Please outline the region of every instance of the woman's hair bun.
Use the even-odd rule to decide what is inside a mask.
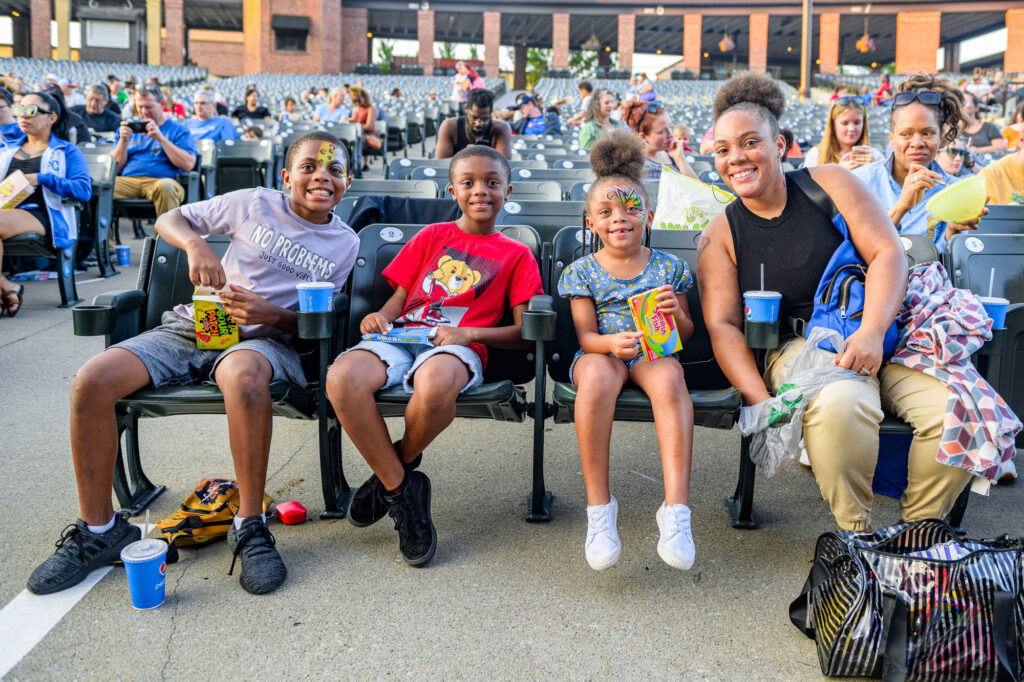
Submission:
[[[606,177],[626,177],[640,184],[645,160],[645,155],[643,143],[636,135],[622,130],[616,131],[594,143],[591,149],[590,156],[591,166],[595,176],[599,179]]]
[[[748,72],[731,77],[719,89],[714,100],[713,115],[716,120],[725,112],[737,105],[747,103],[758,105],[768,110],[777,119],[781,117],[785,107],[785,96],[782,89],[774,79],[768,76]]]

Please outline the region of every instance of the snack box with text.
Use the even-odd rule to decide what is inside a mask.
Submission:
[[[662,357],[666,357],[682,349],[681,341],[673,318],[663,313],[658,310],[656,297],[658,289],[652,290],[632,296],[628,300],[637,330],[645,334],[640,340],[641,349],[646,361],[652,361]]]
[[[225,312],[223,302],[213,289],[206,287],[197,287],[193,296],[193,303],[197,345],[198,349],[222,350],[239,343],[239,330],[236,322],[229,313]]]
[[[8,209],[15,208],[34,192],[34,188],[29,182],[22,171],[16,170],[0,183],[0,209]]]

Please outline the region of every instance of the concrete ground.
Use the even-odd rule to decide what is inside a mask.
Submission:
[[[300,526],[271,525],[290,573],[284,587],[268,596],[249,596],[227,572],[231,559],[225,542],[182,552],[181,562],[167,568],[167,602],[152,612],[132,609],[123,569],[117,566],[90,591],[8,675],[9,679],[181,679],[205,676],[263,679],[344,678],[641,678],[741,680],[820,678],[814,643],[789,624],[786,608],[804,583],[817,536],[835,527],[810,473],[796,464],[768,482],[758,474],[755,510],[760,530],[733,530],[723,503],[736,482],[739,432],[696,429],[691,495],[698,560],[689,573],[670,568],[657,557],[654,513],[663,496],[653,424],[615,424],[611,478],[619,505],[623,557],[614,569],[596,573],[584,562],[585,500],[573,425],[547,425],[546,476],[555,498],[551,523],[530,525],[523,519],[529,486],[532,425],[459,420],[427,450],[423,469],[433,481],[433,515],[440,541],[436,558],[425,568],[409,568],[401,559],[389,519],[362,530],[344,521],[323,521],[315,423],[279,419],[275,421],[267,491],[278,501],[299,500],[315,519]],[[6,402],[0,416],[0,497],[12,512],[0,527],[0,607],[21,592],[32,569],[50,554],[62,528],[77,517],[77,498],[68,437],[68,388],[78,366],[102,348],[102,339],[73,337],[70,311],[60,308],[56,282],[27,282],[26,308],[15,318],[0,318],[0,374]],[[142,446],[147,474],[168,489],[152,506],[153,521],[170,515],[202,477],[232,477],[224,417],[180,417],[143,421]],[[990,498],[972,496],[966,524],[972,536],[1024,535],[1020,513],[1024,489],[1019,485],[994,489]],[[135,287],[136,267],[113,278],[80,285],[86,302],[102,291]],[[359,484],[369,471],[346,438],[345,461],[350,483]],[[884,497],[876,502],[877,525],[898,521],[897,503]],[[132,240],[135,267],[143,244]],[[392,434],[401,434],[401,420],[391,420]]]

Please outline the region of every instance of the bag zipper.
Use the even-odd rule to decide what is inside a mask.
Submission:
[[[855,263],[851,263],[840,267],[836,271],[823,292],[820,303],[823,305],[827,304],[831,297],[833,289],[843,272],[849,269],[859,269],[863,274],[864,268],[859,264]]]

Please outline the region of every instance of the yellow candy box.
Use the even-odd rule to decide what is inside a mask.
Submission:
[[[658,289],[652,290],[632,296],[628,300],[637,330],[645,334],[640,340],[641,350],[646,360],[650,361],[669,356],[682,349],[682,344],[673,318],[658,310],[656,297]]]
[[[222,350],[239,343],[239,330],[236,322],[231,315],[224,311],[223,302],[213,289],[208,287],[196,287],[193,297],[193,303],[197,345],[198,349]]]

